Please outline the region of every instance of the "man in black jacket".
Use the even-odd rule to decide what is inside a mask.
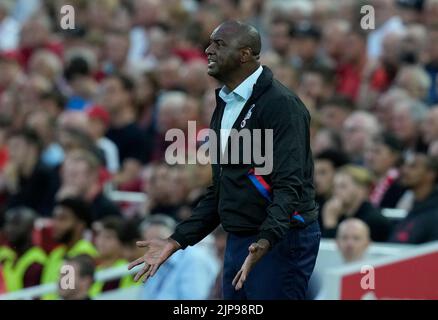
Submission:
[[[137,245],[148,248],[145,255],[131,263],[130,268],[146,263],[136,276],[136,281],[145,274],[145,279],[154,275],[161,264],[176,251],[197,243],[210,233],[221,223],[228,234],[224,265],[223,292],[226,299],[303,299],[306,291],[308,280],[313,270],[319,246],[320,237],[313,183],[313,163],[310,149],[309,132],[310,115],[300,99],[275,79],[268,68],[260,66],[259,59],[261,46],[260,35],[254,27],[237,21],[228,21],[217,27],[210,37],[210,44],[205,51],[208,57],[208,73],[225,85],[216,91],[217,105],[210,124],[212,131],[219,141],[216,154],[221,154],[219,164],[212,157],[213,182],[189,219],[180,224],[169,239],[141,242]],[[260,163],[255,162],[254,149],[249,161],[241,161],[245,156],[245,141],[237,138],[244,129],[249,131],[253,137],[256,129],[261,130],[266,140],[270,129],[272,141],[261,145],[261,151],[268,159],[272,159],[272,171],[266,174],[260,174]],[[238,163],[229,163],[237,151],[239,158]]]

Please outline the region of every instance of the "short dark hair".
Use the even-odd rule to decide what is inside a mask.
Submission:
[[[335,169],[339,168],[345,165],[349,162],[348,159],[347,155],[341,151],[336,150],[332,149],[327,149],[317,154],[315,158],[317,160],[324,160],[328,161],[332,164]]]
[[[42,140],[35,130],[29,128],[25,128],[20,130],[11,131],[9,135],[9,139],[11,138],[18,137],[23,139],[27,142],[25,143],[32,145],[36,147],[39,153],[41,152],[43,148],[43,144]]]
[[[104,218],[100,221],[103,229],[106,230],[110,230],[115,232],[117,237],[120,241],[122,241],[124,230],[124,222],[123,218],[116,216],[109,216]]]
[[[141,219],[137,218],[133,218],[129,220],[125,220],[123,224],[123,230],[122,235],[120,241],[121,239],[122,244],[126,246],[130,246],[135,245],[135,241],[141,240],[141,236],[139,228],[139,226],[141,223]]]
[[[313,67],[308,67],[304,69],[301,73],[301,77],[302,76],[307,73],[312,73],[320,75],[325,84],[329,84],[333,83],[335,76],[333,69],[323,66],[311,66]]]
[[[354,103],[352,99],[346,96],[342,95],[335,95],[325,100],[321,103],[321,107],[331,105],[336,106],[348,111],[353,111],[354,109]]]
[[[60,206],[70,209],[77,218],[85,223],[87,227],[90,227],[92,220],[91,208],[87,202],[81,198],[77,197],[68,197],[58,201],[55,205]]]
[[[122,73],[113,73],[107,77],[107,79],[111,79],[112,78],[118,80],[122,86],[125,91],[127,91],[131,93],[133,92],[135,88],[135,84],[133,80],[127,75]]]
[[[64,71],[64,75],[67,81],[75,80],[74,79],[75,77],[80,76],[89,76],[91,73],[91,69],[86,59],[80,56],[75,56],[77,57],[74,57],[69,61],[67,66]]]
[[[96,268],[96,265],[94,259],[89,255],[85,254],[81,254],[76,256],[70,257],[65,258],[66,263],[77,263],[79,267],[79,273],[80,277],[91,277],[92,280],[94,280],[94,276]]]
[[[394,135],[388,132],[386,132],[382,134],[375,137],[375,142],[382,144],[386,146],[393,152],[398,153],[402,153],[404,149],[403,143]]]

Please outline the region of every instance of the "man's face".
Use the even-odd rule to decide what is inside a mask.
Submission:
[[[288,51],[290,43],[289,32],[289,27],[287,23],[276,23],[272,25],[270,32],[270,40],[272,48],[281,55],[286,54]]]
[[[240,48],[238,48],[237,41],[232,36],[232,31],[228,26],[221,25],[215,29],[211,35],[210,39],[210,43],[204,52],[207,54],[208,62],[208,74],[216,79],[221,80],[225,78],[227,74],[234,71],[240,67]]]
[[[338,234],[336,240],[337,245],[343,257],[346,262],[352,262],[360,260],[363,256],[369,244],[369,239],[367,235],[367,230],[360,224],[351,221],[344,225],[339,228]]]
[[[356,185],[351,176],[345,173],[336,173],[334,180],[334,196],[342,202],[344,206],[348,207],[351,202],[359,196],[359,187]]]
[[[63,271],[66,271],[61,274],[60,280],[58,284],[58,293],[61,298],[65,300],[73,300],[82,299],[88,296],[88,292],[90,287],[92,283],[92,279],[88,276],[82,276],[80,273],[80,265],[75,262],[66,262],[63,266]],[[73,284],[65,285],[66,281],[62,281],[63,277],[73,277],[72,280]]]
[[[417,154],[418,155],[411,155],[407,156],[403,165],[401,168],[401,182],[404,186],[409,188],[413,188],[417,186],[423,182],[430,174],[429,169],[428,171],[426,163],[427,159],[426,156]]]
[[[344,122],[347,118],[349,114],[349,112],[341,107],[339,107],[335,105],[325,105],[321,110],[321,121],[323,126],[330,129],[337,131],[339,131],[342,127]]]
[[[98,231],[96,238],[96,247],[99,253],[102,258],[111,257],[115,255],[118,251],[120,253],[122,249],[121,243],[117,236],[117,234],[114,230],[106,229],[102,229]]]
[[[56,241],[62,243],[68,243],[72,239],[74,231],[76,227],[78,222],[75,216],[72,211],[68,208],[61,206],[57,206],[54,208],[53,231],[53,236]]]
[[[76,296],[79,284],[79,267],[77,263],[71,262],[69,262],[64,264],[62,270],[69,271],[71,270],[71,272],[66,272],[61,274],[60,280],[58,284],[58,292],[60,297],[65,300],[69,300],[74,299],[75,295]],[[63,286],[62,277],[67,275],[71,275],[73,278],[73,285],[69,286]]]
[[[71,158],[67,158],[63,165],[62,170],[62,180],[63,184],[72,188],[77,192],[81,192],[88,189],[93,182],[96,176],[94,172],[91,172],[88,164],[84,161],[80,160]]]
[[[307,72],[303,74],[301,82],[299,86],[298,91],[303,95],[311,98],[317,101],[324,97],[326,88],[325,89],[324,80],[321,74],[313,72]]]
[[[387,146],[381,143],[372,143],[366,148],[365,155],[365,162],[367,167],[371,170],[378,175],[382,175],[386,173],[390,168],[395,166],[397,157]]]
[[[351,155],[356,154],[362,154],[369,141],[369,133],[367,133],[361,120],[356,118],[348,118],[345,122],[343,128],[342,136],[344,149],[347,153]]]
[[[319,195],[323,195],[327,196],[331,191],[333,186],[333,182],[335,173],[335,169],[330,161],[323,159],[317,159],[315,162],[315,181],[316,193]]]
[[[412,138],[416,133],[417,128],[415,123],[411,116],[410,111],[406,108],[396,108],[393,112],[391,123],[391,130],[396,137],[402,141],[405,142]]]
[[[129,98],[129,93],[125,91],[120,81],[116,78],[109,78],[103,82],[102,87],[102,105],[106,107],[109,112],[116,112],[120,110],[120,108],[124,106],[127,102]]]

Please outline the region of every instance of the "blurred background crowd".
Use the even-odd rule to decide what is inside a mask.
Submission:
[[[49,298],[81,299],[97,297],[101,292],[134,285],[130,276],[104,283],[93,280],[94,271],[121,265],[140,256],[143,249],[135,246],[137,240],[170,236],[176,223],[188,217],[212,179],[209,165],[168,165],[164,160],[167,129],[178,128],[187,133],[187,121],[196,121],[198,131],[208,127],[215,104],[214,89],[221,85],[207,75],[205,50],[213,29],[226,19],[238,19],[254,24],[262,35],[261,62],[272,70],[275,77],[302,99],[312,115],[311,140],[315,163],[315,183],[323,237],[335,238],[346,261],[359,260],[371,241],[419,244],[438,239],[438,0],[270,0],[0,0],[0,245],[0,292],[10,292],[40,284],[57,282],[63,262],[78,269],[77,290],[62,290]],[[220,298],[220,272],[226,234],[219,229],[198,246],[179,252],[142,291],[144,299]],[[67,4],[75,8],[75,28],[65,30],[60,27],[60,8]],[[375,29],[361,29],[362,5],[374,6]],[[395,221],[383,213],[389,208],[407,213]]]

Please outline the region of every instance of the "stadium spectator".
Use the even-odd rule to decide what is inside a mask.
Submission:
[[[20,37],[19,36],[20,30],[20,26],[19,22],[10,15],[11,5],[4,1],[0,2],[0,51],[13,50],[17,48]]]
[[[376,181],[371,191],[370,197],[370,201],[375,207],[382,208],[395,208],[398,202],[405,190],[400,184],[399,179],[399,166],[401,162],[403,147],[400,141],[390,134],[383,134],[383,135],[376,137],[369,146],[365,154],[365,166],[374,174]]]
[[[340,135],[342,128],[343,124],[353,110],[354,106],[353,102],[348,98],[340,96],[335,96],[323,102],[320,107],[321,125],[324,127],[339,133]]]
[[[315,157],[314,168],[314,181],[316,194],[316,198],[319,208],[319,221],[322,228],[322,217],[321,212],[323,207],[327,200],[331,198],[333,193],[333,186],[335,174],[337,169],[347,164],[348,160],[346,156],[341,152],[332,149],[328,149],[319,153]]]
[[[338,170],[335,176],[333,196],[325,203],[322,212],[322,218],[323,226],[322,233],[323,237],[335,237],[336,232],[339,225],[342,221],[349,217],[359,218],[369,226],[371,234],[371,239],[374,241],[382,242],[387,240],[390,230],[390,225],[388,220],[381,214],[379,210],[372,206],[368,200],[370,187],[372,181],[370,173],[365,169],[361,167],[351,165],[347,165]]]
[[[328,63],[324,56],[321,55],[319,50],[319,45],[322,35],[318,26],[314,25],[309,21],[301,21],[292,28],[291,33],[293,40],[293,45],[296,51],[296,55],[292,58],[292,65],[300,71],[311,69],[321,69],[327,67]]]
[[[141,219],[137,218],[134,218],[129,220],[125,220],[123,226],[123,230],[121,239],[122,247],[123,254],[122,255],[124,259],[128,261],[132,261],[143,254],[144,254],[143,248],[139,248],[136,244],[136,242],[141,240],[142,236],[140,230]]]
[[[436,227],[438,222],[438,192],[437,187],[438,165],[437,160],[426,155],[427,154],[416,152],[418,153],[409,153],[406,157],[401,170],[401,183],[414,193],[414,202],[412,207],[407,216],[396,226],[394,231],[389,240],[393,242],[417,244],[438,240],[438,228]]]
[[[46,254],[42,248],[33,245],[32,236],[34,225],[37,214],[31,209],[24,207],[9,209],[5,214],[5,226],[4,226],[6,238],[9,246],[0,249],[4,253],[1,255],[6,256],[4,251],[8,251],[9,258],[5,258],[2,263],[7,292],[11,292],[38,285],[41,283],[43,268],[46,262],[47,258]]]
[[[66,157],[61,172],[61,184],[57,193],[57,198],[62,199],[66,197],[82,197],[90,206],[92,222],[107,216],[116,216],[120,215],[120,210],[116,205],[103,194],[102,186],[99,180],[99,163],[96,157],[90,152],[83,150],[76,150],[70,152]]]
[[[392,115],[391,124],[389,130],[392,133],[403,143],[404,148],[409,149],[418,149],[422,144],[420,132],[421,124],[427,114],[427,108],[423,104],[413,100],[408,99],[397,104],[392,111]]]
[[[105,157],[105,163],[107,168],[109,172],[113,173],[117,173],[120,167],[119,162],[119,156],[117,146],[110,140],[104,136],[109,126],[110,121],[110,117],[108,112],[102,107],[97,105],[95,105],[86,109],[89,121],[88,131],[90,136],[96,144],[98,148],[102,150]]]
[[[36,132],[41,139],[43,146],[43,151],[41,155],[41,161],[46,165],[50,167],[55,167],[60,165],[64,159],[64,152],[61,146],[55,141],[55,137],[56,131],[54,118],[52,118],[48,112],[44,110],[36,110],[28,115],[26,122],[27,127]]]
[[[371,241],[370,236],[370,231],[368,225],[361,220],[356,218],[349,218],[340,223],[338,228],[336,236],[336,243],[345,263],[350,263],[359,261],[365,258],[365,255]]]
[[[429,31],[427,43],[427,49],[428,59],[425,69],[429,77],[430,81],[430,86],[427,101],[429,105],[438,104],[438,83],[437,79],[438,73],[438,25],[434,24]],[[438,11],[438,2],[435,2],[435,7]],[[431,3],[434,1],[428,1]]]
[[[58,295],[63,300],[90,300],[89,291],[94,281],[95,273],[95,264],[93,258],[90,256],[85,254],[81,254],[73,257],[67,257],[60,269],[61,271],[59,276],[58,289]]]
[[[344,122],[342,136],[343,148],[349,157],[356,164],[363,164],[365,150],[367,146],[371,141],[381,130],[378,121],[372,114],[362,111],[354,111]]]
[[[430,144],[434,142],[434,141],[438,141],[438,105],[436,105],[431,107],[428,111],[427,115],[425,118],[421,128],[423,141],[427,144]]]
[[[10,134],[8,140],[8,155],[9,159],[3,171],[3,177],[6,189],[7,197],[6,207],[11,208],[21,206],[26,206],[36,210],[39,214],[48,215],[52,206],[53,201],[54,183],[54,178],[51,170],[42,163],[40,159],[41,158],[42,146],[41,140],[35,132],[31,130],[23,129],[24,130],[15,131]]]
[[[123,248],[121,240],[123,236],[124,226],[122,217],[107,217],[97,223],[95,228],[96,234],[95,242],[97,251],[98,251],[96,271],[104,270],[109,268],[123,266],[129,262],[123,258]],[[90,289],[90,297],[95,297],[103,292],[113,290],[120,288],[126,288],[134,284],[133,277],[129,274],[121,278],[105,282],[101,281],[95,281]]]
[[[86,229],[89,229],[91,221],[91,213],[89,207],[83,200],[75,198],[65,198],[57,203],[54,209],[53,216],[53,237],[60,245],[51,251],[44,268],[42,279],[42,283],[53,283],[58,281],[64,258],[74,257],[83,254],[89,255],[93,257],[97,256],[97,251],[92,243],[84,238]],[[57,299],[56,294],[46,294],[43,299]]]
[[[121,75],[112,75],[104,80],[101,88],[103,92],[102,105],[106,108],[110,115],[110,127],[107,133],[107,137],[114,142],[118,149],[119,153],[119,158],[123,169],[126,161],[135,162],[138,167],[147,162],[149,158],[149,154],[150,142],[147,141],[145,133],[140,129],[136,123],[136,114],[134,104],[133,97],[134,83],[128,78]],[[145,146],[140,148],[137,146]]]
[[[212,253],[200,246],[194,246],[178,252],[162,265],[153,278],[149,279],[142,289],[141,298],[147,300],[153,299],[156,300],[169,299],[178,300],[207,299],[216,279],[219,269],[218,262]],[[145,241],[157,239],[158,238],[163,239],[171,235],[175,228],[176,224],[174,220],[166,215],[157,214],[144,221],[142,225],[143,237]]]

